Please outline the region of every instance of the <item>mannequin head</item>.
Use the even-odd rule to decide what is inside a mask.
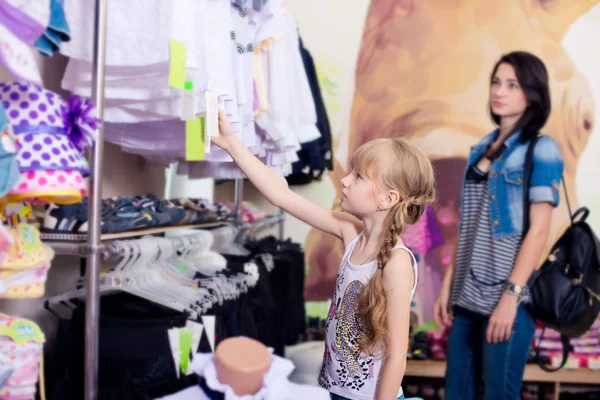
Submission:
[[[269,369],[271,365],[271,353],[264,345],[257,341],[252,339],[240,337],[226,339],[219,344],[215,352],[215,363],[218,380],[222,383],[230,386],[238,396],[253,394],[259,391],[263,383],[263,376]]]

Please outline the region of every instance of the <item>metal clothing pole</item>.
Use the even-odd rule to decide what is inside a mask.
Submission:
[[[103,128],[102,123],[96,133],[96,139],[92,148],[91,157],[92,173],[89,180],[88,241],[86,272],[86,284],[87,292],[86,303],[85,336],[85,400],[96,400],[98,396],[99,324],[99,275],[101,264],[102,251],[101,240],[101,181],[103,173]],[[107,13],[107,6],[108,0],[95,0],[94,40],[93,45],[92,76],[92,97],[97,109],[97,117],[103,122],[104,104],[105,60]]]
[[[235,223],[241,223],[243,219],[242,211],[243,195],[243,187],[244,179],[235,179],[235,192],[234,196],[235,208]]]
[[[284,240],[285,232],[284,234],[285,226],[285,212],[280,207],[278,215],[280,216],[278,224],[279,230],[279,240],[283,241]]]

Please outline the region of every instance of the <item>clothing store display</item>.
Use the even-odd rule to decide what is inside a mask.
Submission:
[[[162,200],[152,194],[144,196],[137,196],[128,198],[116,197],[105,199],[102,203],[102,218],[101,225],[102,233],[116,233],[158,227],[226,221],[231,217],[231,212],[228,208],[212,204],[202,199],[190,199]],[[46,210],[43,222],[43,231],[51,233],[73,233],[82,234],[87,233],[88,205],[87,197],[80,203],[64,205],[50,204]]]
[[[600,319],[596,319],[589,331],[581,336],[574,338],[568,340],[570,351],[563,368],[572,369],[581,368],[600,369]],[[551,368],[556,368],[561,367],[564,355],[563,349],[564,344],[560,333],[549,328],[545,329],[540,327],[536,328],[534,341],[532,346],[536,351],[533,359],[538,363],[547,362]]]
[[[141,155],[152,161],[165,164],[180,160],[177,173],[194,178],[210,177],[230,179],[244,177],[228,154],[215,146],[209,145],[204,154],[205,162],[186,162],[186,123],[180,112],[184,106],[183,91],[169,86],[169,42],[174,40],[184,44],[186,75],[195,99],[193,114],[204,119],[208,138],[211,133],[216,135],[216,110],[211,104],[225,111],[236,134],[250,150],[281,176],[289,174],[301,144],[319,139],[315,107],[298,46],[299,40],[294,20],[281,5],[281,0],[270,1],[258,7],[248,8],[240,2],[184,1],[176,5],[154,0],[135,2],[126,6],[117,5],[108,10],[108,25],[127,25],[131,35],[123,35],[116,31],[108,31],[104,120],[105,139],[121,146],[123,151]],[[88,44],[92,31],[90,26],[81,22],[90,19],[93,12],[90,1],[65,0],[66,14],[76,16],[71,24],[72,41],[61,47],[61,52],[70,58],[62,86],[80,96],[91,97],[91,50]],[[131,21],[129,16],[132,12],[139,16],[146,15],[143,25]],[[260,99],[260,109],[265,111],[255,116],[255,92]],[[153,26],[152,35],[146,34],[147,26]]]
[[[186,315],[126,294],[119,294],[101,298],[99,366],[99,399],[153,399],[195,384],[193,377],[177,375],[171,352],[167,331],[173,328],[184,327],[187,319]],[[81,306],[74,310],[72,320],[61,320],[57,334],[57,353],[62,355],[54,361],[59,363],[51,370],[47,380],[51,399],[81,399],[83,391],[83,371],[80,367],[84,357],[84,344],[85,308]]]
[[[0,250],[1,255],[0,260],[0,298],[36,298],[42,296],[45,290],[45,283],[50,263],[54,256],[54,252],[39,240],[39,232],[34,227],[24,224],[20,224],[15,227],[2,228],[10,235],[10,246],[4,251]]]
[[[80,201],[87,193],[87,187],[83,178],[89,174],[88,164],[82,154],[90,147],[94,139],[94,131],[98,124],[94,107],[89,101],[72,96],[68,102],[58,95],[27,82],[15,82],[11,83],[0,83],[0,100],[3,104],[13,131],[18,141],[17,161],[21,175],[15,187],[8,194],[8,201],[17,202],[24,200],[43,203],[52,202],[68,204]]]
[[[193,361],[194,372],[201,378],[199,385],[176,394],[162,398],[161,400],[191,400],[202,399],[211,400],[215,399],[222,400],[302,400],[306,399],[329,400],[329,393],[321,388],[312,386],[295,384],[288,381],[288,377],[295,367],[290,361],[277,356],[273,354],[271,365],[264,377],[261,389],[253,395],[239,396],[230,387],[218,381],[214,358],[213,354],[196,354]]]
[[[353,265],[350,259],[355,246],[363,235],[361,233],[346,246],[338,274],[335,293],[331,305],[327,322],[326,347],[319,382],[320,386],[328,390],[333,394],[358,399],[371,400],[376,392],[377,378],[381,369],[382,363],[381,353],[370,356],[363,354],[359,346],[361,323],[357,314],[358,298],[362,289],[377,270],[377,260],[361,265]],[[402,249],[408,252],[411,256],[414,281],[410,295],[411,301],[414,295],[418,280],[417,263],[411,251],[403,246],[396,246],[395,249]],[[400,386],[398,396],[402,396],[402,390]]]
[[[176,244],[180,237],[176,236],[171,239],[147,237],[138,240],[136,247],[142,251],[155,242],[162,261],[147,255],[139,261],[138,277],[154,270],[168,272],[170,263],[179,276],[176,281],[173,274],[161,275],[150,295],[160,288],[168,298],[164,280],[167,276],[174,282],[182,282],[178,289],[183,300],[193,291],[204,294],[196,305],[189,304],[189,310],[179,311],[160,304],[162,297],[156,297],[156,302],[145,298],[145,292],[140,289],[134,297],[129,292],[101,296],[100,338],[100,388],[99,399],[140,399],[161,397],[198,384],[198,380],[178,368],[174,362],[172,353],[176,351],[168,333],[172,329],[186,327],[188,323],[195,322],[207,327],[191,350],[192,354],[198,352],[210,352],[225,339],[240,336],[256,340],[273,349],[275,354],[283,355],[286,333],[298,337],[299,321],[288,314],[279,315],[279,301],[292,312],[298,312],[298,305],[304,306],[302,282],[295,291],[284,278],[288,270],[297,270],[290,261],[300,260],[297,245],[282,243],[268,238],[263,241],[251,242],[244,254],[234,252],[244,248],[231,244],[231,254],[213,254],[209,249],[214,241],[224,247],[223,238],[219,236],[219,230],[201,232],[202,241],[189,250],[181,249],[176,259],[172,259],[164,241],[174,240]],[[83,372],[79,367],[83,357],[84,343],[85,304],[77,302],[71,320],[61,319],[58,334],[56,353],[65,354],[59,366],[49,379],[52,395],[64,400],[79,399],[83,386]],[[110,280],[110,276],[137,278],[131,267],[104,273],[101,288]],[[208,333],[207,317],[214,317],[214,329]],[[238,291],[233,296],[225,291],[225,282]],[[279,285],[286,287],[289,293],[277,292],[273,289]],[[243,277],[251,273],[257,278],[251,282]],[[48,304],[50,311],[57,303],[50,299]],[[86,283],[82,280],[75,289],[84,288]],[[183,279],[189,279],[195,285],[187,285]]]
[[[42,357],[42,351],[45,338],[39,327],[34,322],[24,319],[0,314],[0,383],[0,400],[34,400],[36,396],[36,386],[40,373],[40,364]],[[40,390],[44,391],[43,385]]]
[[[266,346],[255,340],[243,337],[234,337],[222,341],[216,348],[212,357],[214,366],[212,373],[221,385],[221,388],[226,396],[236,395],[240,397],[251,395],[256,395],[261,396],[265,392],[264,383],[265,376],[272,366],[272,359],[271,352]]]

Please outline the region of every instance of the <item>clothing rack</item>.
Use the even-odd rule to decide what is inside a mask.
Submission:
[[[236,225],[231,225],[232,228],[239,230],[251,230],[256,231],[272,227],[277,225],[281,234],[281,229],[285,220],[285,215],[282,211],[277,215],[269,216],[258,220],[254,222],[240,223]],[[69,242],[46,242],[53,250],[57,255],[78,255],[83,257],[87,255],[87,245],[83,245],[79,243]],[[100,254],[103,262],[123,255],[121,249],[112,242],[102,243],[100,247],[101,251]],[[181,240],[176,236],[169,238],[175,242]],[[145,231],[140,231],[141,235],[145,234]],[[283,235],[280,235],[280,239],[283,239]],[[126,239],[115,239],[117,240],[127,240]]]
[[[68,254],[86,257],[86,289],[85,352],[84,373],[85,379],[84,400],[97,400],[98,396],[99,339],[99,307],[100,303],[99,292],[99,277],[102,261],[112,257],[121,255],[117,247],[112,243],[102,244],[101,229],[102,192],[101,181],[103,170],[103,151],[104,131],[100,123],[90,154],[91,158],[91,172],[89,180],[89,186],[88,231],[86,244],[74,242],[47,242],[57,254]],[[92,99],[96,106],[98,119],[103,122],[104,110],[105,66],[106,54],[107,8],[108,0],[95,0],[92,70]],[[235,179],[235,222],[241,225],[242,217],[243,189],[243,179]],[[280,210],[279,215],[267,218],[258,222],[264,226],[279,224],[279,236],[283,239],[284,231],[284,213]]]

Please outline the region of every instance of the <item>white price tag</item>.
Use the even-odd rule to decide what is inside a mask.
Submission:
[[[182,120],[192,120],[196,118],[196,96],[194,90],[181,90],[182,95],[181,100],[181,111],[180,116]]]
[[[40,73],[31,48],[20,40],[2,24],[0,24],[0,60],[5,67],[17,78],[29,81],[38,84],[42,83]]]
[[[219,133],[218,128],[218,105],[217,96],[215,92],[209,91],[205,91],[206,101],[206,131],[208,132],[208,136],[213,137],[218,137]]]

